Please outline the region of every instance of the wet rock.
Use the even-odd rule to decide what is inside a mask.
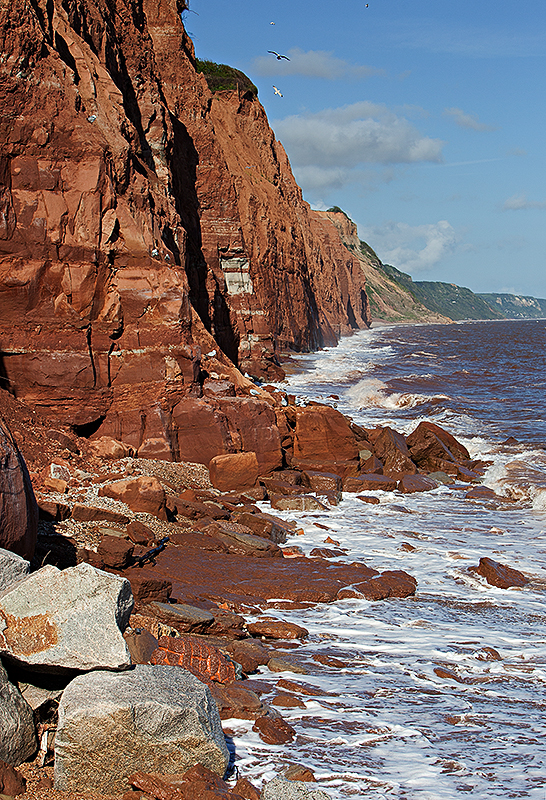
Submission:
[[[22,557],[10,551],[6,550],[0,548],[0,598],[2,593],[19,580],[28,575],[30,568],[30,563]]]
[[[233,683],[228,686],[221,686],[217,684],[211,686],[211,693],[217,703],[220,716],[223,720],[232,718],[241,719],[255,720],[265,714],[267,710],[257,694],[244,687]]]
[[[167,521],[165,491],[156,477],[150,476],[142,476],[137,478],[118,481],[99,488],[99,496],[109,497],[127,504],[132,511],[147,513],[157,517],[162,520]]]
[[[136,796],[141,797],[155,798],[159,800],[227,800],[231,798],[235,800],[241,800],[241,796],[234,793],[226,782],[215,773],[200,764],[197,764],[182,774],[162,775],[139,772],[129,777],[129,783],[141,791],[132,793]],[[133,800],[126,795],[127,800]]]
[[[357,495],[357,499],[368,504],[378,504],[380,503],[380,499],[378,497],[366,495]]]
[[[314,548],[311,550],[309,555],[312,557],[314,556],[322,558],[333,558],[345,555],[345,551],[340,549],[336,550],[322,547],[320,548]]]
[[[161,603],[167,603],[172,593],[172,582],[159,578],[143,577],[133,570],[131,571],[130,582],[135,602],[140,603],[148,603],[152,601],[157,601]]]
[[[352,587],[342,589],[338,594],[338,599],[354,597],[365,597],[365,599],[372,601],[382,600],[391,597],[396,597],[403,598],[415,594],[417,585],[417,580],[404,571],[385,571],[379,575],[371,578],[363,583],[357,584]]]
[[[236,663],[241,665],[244,673],[251,673],[256,671],[259,666],[267,664],[271,657],[271,650],[258,641],[253,639],[247,639],[231,643],[224,649]]]
[[[248,632],[253,636],[263,637],[275,639],[300,639],[305,638],[309,635],[307,629],[290,622],[273,620],[266,620],[253,623],[247,625]]]
[[[466,492],[465,497],[466,499],[479,500],[485,500],[502,499],[491,488],[484,486],[476,486]]]
[[[245,619],[241,616],[223,608],[212,608],[211,611],[214,621],[208,633],[236,639],[244,638],[246,634],[243,629],[245,624]]]
[[[239,523],[247,527],[255,534],[271,540],[278,545],[286,542],[287,538],[292,532],[280,518],[264,513],[251,513],[246,511],[237,513],[232,517]]]
[[[467,448],[459,442],[450,434],[438,425],[427,420],[420,422],[415,431],[408,436],[406,440],[413,458],[418,464],[421,459],[423,453],[441,458],[447,458],[441,453],[446,452],[438,448],[437,440],[439,440],[443,446],[449,453],[447,460],[454,460],[464,461],[471,458]]]
[[[346,461],[358,459],[358,451],[349,421],[338,411],[328,406],[315,405],[297,409],[294,439],[294,458],[296,462],[314,461],[318,463]]]
[[[291,781],[312,782],[316,782],[313,770],[300,764],[294,763],[296,764],[290,764],[284,771],[284,776],[287,780]]]
[[[319,472],[307,471],[302,473],[302,484],[307,487],[316,494],[321,495],[325,494],[337,498],[338,502],[341,500],[342,484],[342,479],[338,474]]]
[[[0,760],[0,794],[9,797],[13,797],[25,793],[26,781],[22,775],[12,766],[4,761]]]
[[[524,587],[530,580],[521,572],[508,566],[495,561],[488,557],[480,558],[479,567],[471,567],[470,569],[485,578],[490,585],[505,589],[513,587]]]
[[[268,744],[274,744],[272,745],[283,744],[292,741],[295,737],[296,733],[295,729],[280,717],[276,717],[272,718],[267,716],[262,716],[255,721],[252,730],[258,733],[261,739]],[[272,798],[277,796],[272,795]]]
[[[146,612],[155,616],[163,622],[169,625],[181,633],[204,633],[215,621],[213,615],[209,612],[203,609],[183,603],[169,603],[153,601],[148,604],[146,608]]]
[[[293,695],[285,693],[278,693],[271,701],[271,705],[283,708],[305,708],[305,703]]]
[[[223,492],[250,489],[256,485],[259,473],[259,467],[256,452],[239,453],[215,456],[209,463],[209,474],[213,486]]]
[[[306,489],[299,484],[289,483],[280,480],[273,476],[271,477],[261,477],[260,481],[265,488],[269,496],[276,495],[283,495],[288,496],[306,494]]]
[[[412,493],[430,491],[438,487],[438,483],[429,476],[419,475],[406,475],[398,482],[398,491],[409,494]]]
[[[374,432],[374,436],[372,442],[375,454],[383,465],[382,472],[384,475],[397,477],[401,475],[412,475],[416,473],[417,469],[413,461],[404,436],[388,426],[386,426]]]
[[[278,510],[311,511],[324,511],[328,508],[316,498],[311,495],[301,494],[291,496],[275,495],[270,496],[271,507]]]
[[[217,521],[205,527],[204,532],[208,533],[228,546],[229,552],[260,557],[278,557],[282,558],[282,550],[273,542],[265,539],[258,535],[254,535],[252,531],[244,526],[236,523],[220,521]]]
[[[37,742],[33,711],[16,686],[9,681],[6,671],[0,661],[0,759],[11,765],[16,766],[32,757],[37,749]]]
[[[450,485],[455,482],[455,478],[445,472],[441,471],[437,471],[433,472],[429,472],[428,477],[437,482],[446,485]]]
[[[0,547],[18,554],[31,561],[34,552],[37,537],[38,509],[27,467],[14,439],[4,421],[0,417]]]
[[[262,791],[260,800],[329,800],[329,795],[320,790],[309,788],[306,782],[289,780],[284,777],[277,777],[263,785]]]
[[[344,479],[343,486],[343,490],[347,492],[358,492],[374,490],[393,491],[397,488],[397,482],[396,478],[389,477],[385,475],[373,474],[364,474],[357,477],[348,477]]]
[[[239,676],[236,666],[218,648],[195,636],[184,635],[179,638],[164,636],[160,638],[158,648],[152,655],[151,664],[175,665],[183,668],[204,682],[215,681],[222,684],[228,684],[236,680]]]
[[[479,650],[474,653],[475,658],[480,661],[498,661],[502,660],[502,658],[498,651],[494,648],[485,646]]]
[[[272,672],[285,672],[285,671],[302,674],[307,674],[307,670],[300,665],[288,659],[277,657],[273,657],[267,662],[268,669]]]
[[[99,793],[108,794],[123,791],[129,776],[137,769],[148,772],[184,772],[197,762],[223,776],[229,760],[216,705],[207,687],[186,671],[170,666],[137,665],[132,671],[123,673],[93,672],[75,678],[64,692],[59,709],[59,722],[55,743],[55,787],[61,791],[86,792],[91,785]]]
[[[85,563],[63,570],[48,565],[33,573],[6,591],[0,598],[0,654],[10,659],[34,669],[48,671],[104,669],[124,669],[130,665],[130,657],[121,633],[127,625],[133,605],[133,599],[129,581],[103,572]]]

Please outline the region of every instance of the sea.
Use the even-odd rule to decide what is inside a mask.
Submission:
[[[310,636],[297,648],[285,653],[308,671],[271,674],[264,666],[257,677],[272,687],[261,699],[272,700],[279,677],[305,685],[305,693],[297,693],[305,707],[279,709],[297,733],[292,743],[267,746],[252,729],[252,722],[228,720],[236,771],[259,784],[281,773],[291,763],[312,768],[317,782],[306,785],[333,798],[452,800],[463,797],[546,799],[546,320],[466,322],[443,325],[387,325],[356,333],[335,347],[297,357],[282,388],[303,404],[313,399],[333,405],[365,428],[388,425],[407,435],[425,418],[439,424],[466,445],[472,457],[491,462],[482,481],[504,499],[500,501],[466,499],[466,484],[445,485],[424,494],[375,493],[381,503],[372,506],[345,492],[341,503],[322,512],[296,514],[301,535],[290,541],[306,553],[332,539],[343,552],[335,561],[362,562],[378,570],[403,569],[418,579],[415,597],[371,602],[359,598],[300,609],[271,597],[268,609],[253,616],[289,620],[307,628]],[[486,556],[522,571],[530,580],[524,588],[496,589],[469,569]],[[274,512],[293,520],[295,512]]]

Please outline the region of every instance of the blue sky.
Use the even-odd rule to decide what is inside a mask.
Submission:
[[[536,0],[515,0],[511,3],[486,0],[384,0],[324,2],[320,0],[278,0],[270,5],[254,0],[190,0],[190,10],[183,15],[198,57],[228,64],[244,71],[254,81],[277,138],[283,143],[305,198],[316,208],[341,207],[357,223],[360,237],[369,243],[383,260],[409,273],[414,279],[451,281],[479,292],[512,292],[546,298],[546,6]],[[268,49],[290,56],[290,61],[276,59]]]

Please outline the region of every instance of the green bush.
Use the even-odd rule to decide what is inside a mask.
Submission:
[[[243,93],[250,92],[253,96],[257,97],[258,93],[258,89],[244,73],[234,68],[224,64],[218,64],[212,61],[196,59],[196,71],[203,74],[211,91],[216,92],[230,90],[238,90]]]

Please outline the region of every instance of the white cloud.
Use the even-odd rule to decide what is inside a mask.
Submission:
[[[292,75],[333,80],[352,78],[359,79],[385,74],[384,70],[364,65],[355,65],[334,56],[332,52],[312,50],[305,52],[298,48],[291,48],[286,54],[290,60],[278,60],[274,55],[262,56],[254,60],[253,67],[258,74],[265,76]]]
[[[299,182],[305,192],[322,186],[324,190],[328,188],[338,188],[352,182],[361,182],[365,177],[364,165],[385,166],[414,163],[426,161],[441,162],[443,142],[423,135],[405,118],[396,114],[383,105],[362,101],[351,105],[317,112],[290,116],[273,122],[273,128],[286,149]]]
[[[457,244],[457,233],[447,220],[441,220],[435,223],[412,226],[406,223],[390,221],[385,223],[381,226],[365,227],[359,226],[359,236],[370,244],[379,255],[382,261],[410,274],[432,269],[447,255],[454,251]]]
[[[475,115],[468,114],[458,108],[452,107],[454,108],[446,108],[443,115],[452,117],[458,126],[464,128],[482,132],[485,131],[492,131],[496,129],[492,126],[488,125],[479,121]]]
[[[518,210],[541,209],[546,209],[546,201],[529,201],[524,193],[519,195],[514,195],[506,200],[503,205],[501,210]]]

